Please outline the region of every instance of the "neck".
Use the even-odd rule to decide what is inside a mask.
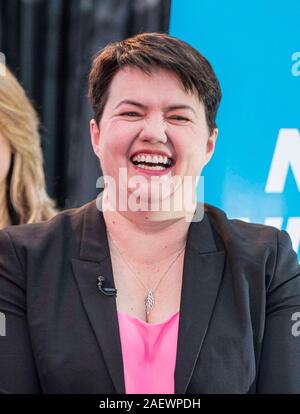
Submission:
[[[3,183],[0,183],[0,229],[5,227],[11,224],[7,207],[6,187],[5,182],[1,182]]]
[[[140,211],[134,212],[113,210],[103,207],[103,215],[109,235],[119,247],[121,251],[130,252],[131,257],[135,262],[152,263],[155,261],[163,261],[178,252],[185,246],[190,222],[189,217],[185,214],[172,214],[172,212],[152,212]],[[105,190],[102,198],[105,200]]]

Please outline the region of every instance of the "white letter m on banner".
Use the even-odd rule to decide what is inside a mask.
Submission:
[[[290,166],[300,193],[300,134],[298,129],[280,129],[269,173],[265,189],[265,193],[281,193],[283,192],[288,172]]]

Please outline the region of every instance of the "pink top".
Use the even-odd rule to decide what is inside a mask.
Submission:
[[[179,311],[164,322],[152,324],[147,323],[140,319],[122,312],[118,311],[119,326],[123,360],[126,394],[174,394],[174,376],[176,359],[179,318]]]

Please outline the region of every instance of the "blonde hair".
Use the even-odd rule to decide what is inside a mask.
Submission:
[[[11,169],[7,181],[8,209],[13,209],[13,213],[17,216],[18,223],[13,224],[31,223],[46,220],[52,217],[56,214],[54,203],[49,197],[45,189],[45,180],[43,168],[43,158],[40,145],[39,122],[37,114],[26,95],[24,90],[10,71],[0,63],[0,130],[2,134],[9,142],[13,153]]]

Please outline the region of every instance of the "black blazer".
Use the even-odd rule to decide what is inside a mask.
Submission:
[[[300,393],[300,336],[295,335],[295,313],[300,312],[300,271],[298,261],[287,233],[268,226],[249,224],[236,220],[229,220],[221,210],[207,205],[204,220],[190,224],[184,263],[175,382],[175,393]],[[103,215],[97,209],[94,201],[81,208],[63,212],[50,221],[40,224],[10,227],[0,232],[0,311],[6,316],[6,336],[0,336],[0,393],[125,393],[124,376],[115,297],[106,297],[96,288],[99,274],[105,277],[107,287],[114,287],[112,269]]]

